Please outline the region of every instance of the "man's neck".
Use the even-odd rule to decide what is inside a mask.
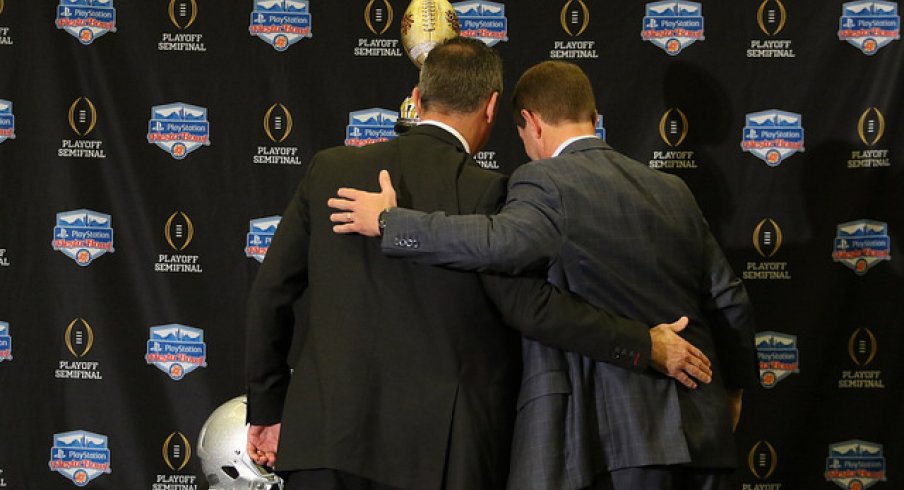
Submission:
[[[562,144],[571,139],[582,137],[591,137],[596,136],[595,125],[588,123],[577,123],[567,122],[557,125],[546,125],[543,129],[543,137],[544,143],[541,156],[543,158],[548,158],[552,157]]]
[[[484,142],[480,122],[480,114],[462,114],[456,113],[450,114],[446,113],[425,111],[421,116],[421,120],[426,121],[434,121],[442,123],[456,130],[467,143],[467,150],[472,154],[477,153]]]

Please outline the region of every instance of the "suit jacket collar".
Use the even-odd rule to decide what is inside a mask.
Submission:
[[[570,144],[563,149],[559,156],[577,152],[595,149],[611,149],[611,147],[605,143],[601,138],[585,138],[576,141]]]

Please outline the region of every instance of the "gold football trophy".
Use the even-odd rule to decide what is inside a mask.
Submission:
[[[448,39],[456,37],[460,34],[460,26],[457,14],[451,4],[446,0],[412,0],[405,11],[401,21],[401,38],[404,50],[414,64],[420,69],[430,50],[438,44]],[[400,133],[417,124],[419,117],[412,101],[409,96],[401,104],[400,116],[395,126],[396,133]]]

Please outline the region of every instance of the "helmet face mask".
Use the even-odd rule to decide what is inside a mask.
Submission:
[[[245,423],[247,402],[245,396],[239,396],[225,403],[216,409],[209,417],[202,428],[199,436],[197,453],[201,461],[203,471],[210,485],[210,490],[275,490],[284,488],[282,479],[269,470],[252,462],[246,451],[248,425]]]

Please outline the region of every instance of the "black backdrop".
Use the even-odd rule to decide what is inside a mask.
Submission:
[[[74,482],[54,471],[59,435],[82,430],[100,437],[80,438],[97,455],[109,454],[111,474],[91,474],[90,488],[182,490],[206,488],[194,448],[200,427],[212,408],[243,391],[243,301],[259,263],[245,254],[250,221],[280,215],[313,152],[345,141],[350,113],[377,108],[395,111],[416,81],[417,71],[400,50],[399,27],[406,0],[294,2],[309,9],[311,35],[279,49],[249,32],[253,1],[167,0],[92,2],[95,14],[115,9],[115,30],[85,43],[56,25],[59,3],[52,0],[0,0],[0,405],[0,489],[70,489]],[[702,1],[702,37],[673,55],[641,37],[648,6],[643,1],[539,0],[481,5],[486,15],[503,5],[507,39],[494,45],[506,62],[508,88],[524,68],[554,56],[580,63],[593,80],[609,144],[636,159],[682,176],[690,185],[738,274],[744,274],[758,313],[764,386],[748,392],[738,438],[742,488],[846,488],[855,475],[866,484],[895,489],[904,459],[901,391],[902,265],[897,232],[904,227],[901,148],[904,51],[892,24],[870,55],[839,37],[844,2],[784,0]],[[178,103],[207,110],[209,140],[178,160],[148,140],[152,107]],[[772,165],[740,147],[749,115],[775,110],[801,118],[804,148]],[[54,249],[58,213],[87,210],[111,217],[112,249],[80,267],[77,243],[70,256]],[[203,332],[203,359],[189,359],[178,381],[147,361],[152,326],[186,325],[168,347],[192,350],[200,345],[190,334]],[[508,173],[525,159],[504,102],[495,134],[479,160],[486,166]],[[867,238],[846,237],[844,252],[868,250],[879,257],[864,274],[832,259],[839,224],[849,231],[866,230]],[[91,228],[99,248],[110,233],[102,224]],[[880,11],[894,2],[854,2]],[[799,133],[792,124],[778,129],[790,140]],[[503,18],[484,19],[491,30]],[[691,14],[685,27],[701,25]]]

